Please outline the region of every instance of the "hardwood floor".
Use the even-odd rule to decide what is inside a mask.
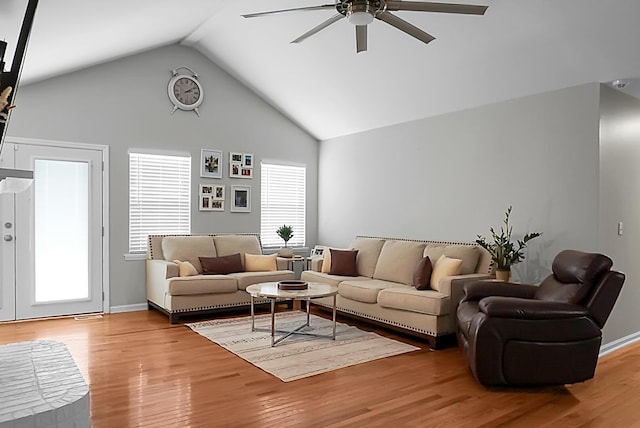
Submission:
[[[436,427],[625,427],[640,426],[640,343],[601,358],[594,380],[566,387],[532,389],[487,389],[476,383],[468,370],[460,351],[456,347],[433,352],[422,343],[384,330],[376,329],[381,334],[423,347],[418,351],[342,369],[289,383],[285,383],[255,367],[181,325],[170,326],[166,317],[154,311],[142,311],[103,316],[99,319],[76,320],[72,318],[0,324],[0,344],[44,338],[62,341],[67,345],[90,386],[92,427],[298,427]]]

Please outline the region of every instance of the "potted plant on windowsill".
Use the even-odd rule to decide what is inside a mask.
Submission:
[[[492,241],[488,241],[484,236],[477,235],[476,243],[487,250],[491,256],[496,274],[496,279],[504,281],[509,281],[511,274],[511,266],[524,260],[524,255],[523,251],[529,241],[543,234],[536,232],[526,234],[522,240],[516,240],[517,245],[511,240],[512,226],[508,223],[513,206],[510,206],[505,213],[505,219],[499,234],[492,228],[490,228],[491,236]]]
[[[285,242],[285,246],[278,251],[278,255],[281,257],[291,258],[294,255],[293,250],[287,247],[287,243],[293,236],[293,230],[291,226],[283,225],[276,230],[277,235]]]

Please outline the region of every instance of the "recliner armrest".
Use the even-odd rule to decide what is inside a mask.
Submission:
[[[481,299],[478,308],[489,317],[534,320],[566,319],[590,316],[589,312],[585,307],[573,304],[535,300],[524,298],[493,296]]]
[[[465,295],[462,300],[462,302],[469,301],[479,301],[486,297],[495,296],[522,298],[533,298],[538,287],[533,285],[519,284],[491,281],[475,281],[466,284],[464,288]]]

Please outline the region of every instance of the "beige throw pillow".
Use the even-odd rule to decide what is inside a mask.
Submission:
[[[439,283],[440,279],[449,276],[459,275],[462,265],[462,260],[458,259],[450,258],[444,255],[442,255],[435,264],[431,276],[431,282],[430,284],[432,289],[439,291]]]
[[[178,264],[179,274],[180,277],[184,277],[198,275],[198,271],[196,269],[193,265],[193,264],[188,261],[186,261],[174,260],[173,262],[177,264]]]
[[[276,254],[268,255],[264,255],[248,254],[248,252],[245,256],[245,271],[249,272],[270,271],[277,271],[277,265]]]

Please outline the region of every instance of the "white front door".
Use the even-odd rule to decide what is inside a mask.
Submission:
[[[15,301],[15,319],[23,319],[97,312],[103,311],[103,245],[102,241],[103,185],[103,152],[99,149],[75,148],[33,144],[5,144],[3,154],[13,151],[15,169],[34,170],[34,181],[28,190],[14,195],[15,223],[14,227],[15,265],[14,273]],[[5,279],[3,274],[2,290],[12,278]],[[8,252],[2,259],[8,259]]]

